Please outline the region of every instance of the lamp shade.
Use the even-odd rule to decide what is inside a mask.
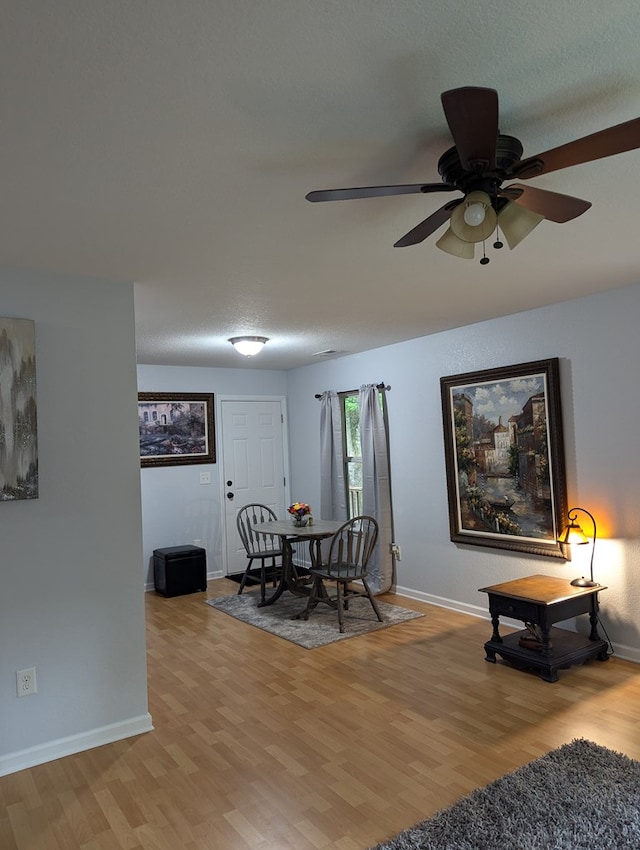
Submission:
[[[473,259],[475,250],[473,242],[464,241],[456,236],[449,227],[444,234],[436,243],[436,247],[454,256],[469,259]]]
[[[505,237],[510,249],[514,248],[543,220],[543,216],[526,209],[515,202],[508,202],[498,215],[497,220],[498,225]]]
[[[458,205],[452,212],[450,220],[450,228],[454,235],[465,242],[474,243],[482,241],[490,236],[495,229],[497,221],[497,215],[491,204],[491,200],[485,192],[475,191],[469,193],[462,204]]]
[[[580,507],[570,508],[567,516],[568,522],[558,539],[561,544],[585,544],[589,542],[581,527],[576,520],[576,512],[580,511],[585,514],[591,519],[593,526],[593,544],[591,552],[590,567],[590,578],[580,577],[571,581],[571,585],[581,587],[594,587],[598,586],[598,582],[594,580],[593,573],[593,564],[597,534],[597,527],[595,519],[591,513],[585,509]]]
[[[256,355],[261,351],[268,339],[268,338],[261,336],[242,336],[238,337],[230,338],[229,341],[240,354],[249,357]]]
[[[574,521],[569,523],[564,529],[558,541],[563,544],[576,545],[588,544],[588,539],[580,525]]]

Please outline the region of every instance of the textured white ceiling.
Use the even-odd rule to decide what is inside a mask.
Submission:
[[[435,248],[436,236],[413,248],[393,249],[396,240],[452,196],[440,194],[312,204],[303,199],[308,190],[346,186],[438,181],[437,159],[452,143],[440,103],[440,92],[466,84],[494,87],[500,94],[500,131],[521,138],[525,157],[640,115],[640,4],[635,0],[482,0],[181,0],[34,0],[3,2],[0,32],[1,199],[0,258],[1,264],[135,281],[138,360],[143,363],[288,369],[312,361],[319,351],[354,352],[639,281],[640,248],[636,214],[640,150],[533,179],[531,184],[591,200],[593,208],[564,226],[544,221],[516,250],[489,251],[490,265],[453,258]],[[260,357],[247,361],[234,352],[226,338],[245,332],[272,338]]]

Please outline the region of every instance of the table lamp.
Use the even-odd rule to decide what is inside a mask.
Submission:
[[[593,545],[590,563],[590,578],[580,577],[571,581],[571,585],[581,587],[593,587],[598,586],[598,582],[593,579],[593,562],[597,533],[596,521],[591,513],[585,509],[580,507],[570,508],[568,515],[568,523],[558,539],[558,543],[573,545],[571,544],[583,545],[589,542],[581,527],[576,521],[576,512],[581,511],[589,516],[593,525]]]

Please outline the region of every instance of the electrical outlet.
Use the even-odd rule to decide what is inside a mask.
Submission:
[[[36,672],[36,667],[16,671],[16,680],[17,696],[20,697],[37,693]]]
[[[390,548],[391,550],[391,554],[395,557],[396,561],[401,561],[401,549],[400,545],[396,543],[392,543]]]
[[[207,485],[211,484],[211,476],[210,472],[200,472],[199,479],[200,484],[203,485]]]

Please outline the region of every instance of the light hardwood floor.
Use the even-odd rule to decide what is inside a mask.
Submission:
[[[640,666],[616,658],[561,672],[559,683],[547,684],[536,676],[484,660],[483,643],[491,635],[489,622],[398,597],[383,598],[425,613],[422,618],[310,652],[246,625],[204,604],[206,597],[236,592],[238,586],[224,579],[210,582],[208,592],[169,599],[147,593],[149,697],[156,731],[0,778],[0,849],[5,850],[160,850],[363,850],[451,803],[468,792],[579,736],[640,759]]]

